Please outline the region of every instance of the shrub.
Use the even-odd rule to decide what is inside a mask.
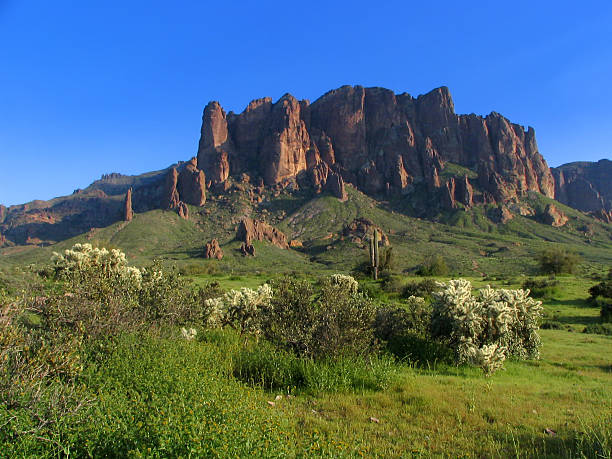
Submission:
[[[586,326],[583,332],[593,334],[598,334],[612,336],[612,323],[605,323],[601,324],[595,323],[597,324],[590,324]]]
[[[480,366],[487,375],[501,368],[507,355],[522,358],[538,358],[541,342],[537,331],[542,309],[540,303],[528,297],[528,292],[521,290],[494,290],[489,287],[482,289],[476,297],[472,295],[470,282],[462,279],[440,284],[444,289],[433,294],[432,331],[433,336],[447,341],[455,353],[457,363],[468,363]]]
[[[594,305],[600,308],[600,317],[602,322],[612,322],[612,298],[606,298],[599,296],[593,300]]]
[[[431,318],[431,307],[425,302],[423,298],[415,297],[410,297],[404,307],[390,307],[386,306],[377,309],[374,325],[375,335],[379,340],[388,341],[400,336],[410,333],[426,337]]]
[[[612,299],[612,280],[608,279],[593,286],[589,289],[589,293],[592,298],[601,297],[608,298]]]
[[[558,321],[544,321],[539,328],[544,329],[559,330],[563,330],[567,329],[568,326]]]
[[[541,253],[539,259],[540,271],[545,274],[550,274],[573,273],[580,262],[580,257],[574,253],[562,248],[552,248]]]
[[[413,282],[406,285],[402,293],[402,297],[407,298],[411,297],[411,296],[423,298],[427,300],[430,299],[431,295],[434,291],[439,290],[439,287],[436,281],[432,279],[425,279],[419,282]]]
[[[559,283],[557,279],[552,278],[546,279],[539,279],[529,278],[524,281],[522,287],[525,290],[529,290],[532,296],[535,298],[551,299],[560,293],[558,287]]]
[[[446,262],[442,256],[438,254],[434,254],[426,257],[421,265],[417,269],[416,273],[421,276],[444,276],[448,274],[448,268]]]
[[[273,286],[274,293],[268,308],[263,310],[262,327],[264,336],[278,346],[290,350],[300,356],[306,356],[319,359],[346,354],[354,355],[368,353],[373,347],[373,335],[374,307],[369,299],[357,290],[358,284],[351,276],[335,276],[323,280],[318,291],[306,281],[286,278],[275,282]]]

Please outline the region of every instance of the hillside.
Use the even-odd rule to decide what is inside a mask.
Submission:
[[[183,263],[203,263],[204,245],[217,238],[225,257],[215,265],[229,270],[352,269],[364,255],[365,234],[377,225],[388,238],[401,269],[413,269],[428,253],[442,253],[457,274],[487,273],[515,269],[528,272],[534,265],[534,255],[550,244],[563,244],[594,264],[608,264],[611,258],[610,161],[574,163],[550,170],[538,149],[533,128],[525,129],[494,112],[487,116],[457,115],[448,88],[441,87],[417,98],[383,89],[343,86],[310,103],[285,95],[275,103],[269,98],[253,100],[241,114],[226,113],[218,102],[210,102],[204,110],[197,157],[175,163],[168,168],[135,176],[106,174],[86,188],[65,197],[0,208],[0,265],[43,259],[51,250],[38,250],[48,245],[57,250],[79,240],[115,245],[126,250],[134,260],[143,261],[156,257]],[[245,217],[264,222],[283,232],[291,246],[287,251],[257,239],[254,259],[245,259],[240,252],[241,242],[235,238],[237,226]],[[360,238],[346,228],[363,218],[368,219]]]

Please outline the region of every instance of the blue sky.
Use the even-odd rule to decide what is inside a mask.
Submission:
[[[417,96],[443,84],[450,88],[457,112],[485,115],[494,110],[518,123],[535,127],[540,151],[551,166],[578,160],[596,160],[612,156],[612,1],[591,2],[533,1],[494,2],[328,1],[291,2],[283,1],[130,1],[0,0],[0,203],[7,205],[64,195],[86,186],[105,172],[135,174],[158,169],[196,154],[202,110],[208,100],[219,100],[226,110],[242,111],[251,99],[266,96],[276,99],[287,92],[312,101],[329,90],[345,84],[385,87]]]

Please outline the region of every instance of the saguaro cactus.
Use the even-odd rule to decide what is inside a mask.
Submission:
[[[379,242],[378,230],[374,229],[372,237],[370,240],[370,263],[372,267],[373,271],[373,276],[376,281],[378,279],[379,257],[379,246],[378,242]]]

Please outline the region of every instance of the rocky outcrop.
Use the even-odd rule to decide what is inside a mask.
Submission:
[[[361,244],[367,242],[372,236],[375,228],[377,229],[380,237],[380,245],[385,246],[389,246],[389,241],[388,237],[379,226],[375,225],[372,221],[366,218],[357,218],[343,228],[342,237],[346,238],[357,244]]]
[[[255,248],[252,244],[244,243],[243,243],[240,248],[240,252],[245,256],[255,256]]]
[[[213,259],[221,260],[224,254],[222,250],[217,239],[213,238],[212,240],[205,245],[204,252],[204,258],[209,259]]]
[[[566,224],[569,218],[553,204],[548,204],[545,209],[543,213],[539,217],[540,221],[546,224],[556,227],[560,227]]]
[[[493,222],[498,223],[504,224],[513,219],[515,217],[510,210],[504,205],[500,205],[492,209],[488,212],[488,216]]]
[[[177,210],[178,215],[183,219],[188,220],[189,218],[189,210],[187,206],[183,201],[179,201],[179,202],[176,208]]]
[[[237,230],[236,239],[244,242],[246,245],[250,245],[254,240],[261,241],[267,241],[283,249],[288,249],[289,247],[285,234],[270,225],[266,223],[248,218],[244,218],[240,223]]]
[[[133,219],[134,213],[132,209],[132,188],[129,188],[126,194],[126,197],[124,203],[124,221],[130,222]]]
[[[205,175],[203,171],[197,168],[195,158],[193,158],[181,171],[178,176],[177,183],[177,189],[180,200],[188,204],[196,206],[203,206],[206,201],[206,184]]]
[[[0,231],[0,247],[4,246],[7,242],[6,238]]]
[[[5,219],[7,213],[7,209],[4,205],[0,205],[0,223],[3,223]]]
[[[163,191],[162,195],[161,208],[164,209],[172,209],[177,207],[180,201],[179,194],[177,188],[178,176],[177,168],[173,167],[168,169],[163,186]]]
[[[605,159],[595,162],[578,162],[566,164],[556,168],[551,168],[555,181],[555,199],[562,203],[585,212],[593,212],[594,216],[603,215],[612,210],[612,161]]]
[[[228,176],[248,172],[264,179],[266,185],[275,185],[297,177],[303,171],[308,171],[315,189],[323,189],[332,166],[335,175],[329,186],[333,193],[343,200],[342,183],[349,182],[370,195],[405,193],[411,185],[423,182],[432,190],[443,187],[439,175],[446,162],[452,162],[477,172],[479,176],[476,181],[456,182],[452,198],[467,207],[472,206],[476,195],[471,188],[476,184],[483,192],[477,197],[490,196],[490,200],[502,202],[514,199],[530,191],[537,191],[549,197],[554,197],[554,178],[538,150],[534,130],[514,124],[496,112],[484,117],[473,115],[456,115],[449,89],[442,87],[415,98],[406,93],[397,95],[388,89],[344,86],[326,94],[311,104],[286,95],[274,104],[270,98],[253,100],[241,114],[226,114],[217,102],[211,102],[204,111],[197,165],[213,183],[225,181]]]

